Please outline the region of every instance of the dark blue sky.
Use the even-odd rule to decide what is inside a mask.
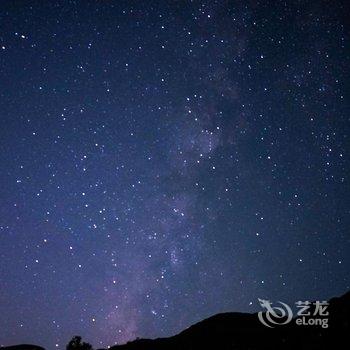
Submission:
[[[0,2],[0,159],[1,163],[0,180],[0,344],[7,345],[24,342],[62,349],[73,335],[78,334],[98,348],[140,337],[169,336],[210,315],[225,311],[258,311],[258,297],[289,302],[323,299],[342,294],[349,289],[349,28],[346,24],[346,1],[78,1],[15,1]]]

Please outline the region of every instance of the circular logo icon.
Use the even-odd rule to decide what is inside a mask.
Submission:
[[[258,317],[261,323],[269,328],[273,328],[277,325],[283,325],[287,324],[291,321],[293,317],[293,313],[290,307],[286,304],[282,302],[277,302],[282,306],[280,307],[272,306],[272,303],[268,300],[258,299],[261,306],[266,310],[265,312],[261,311],[258,313]]]

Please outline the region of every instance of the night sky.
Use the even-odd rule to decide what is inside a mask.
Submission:
[[[0,2],[0,262],[0,344],[32,343],[62,350],[73,335],[78,334],[96,347],[121,343],[139,337],[169,336],[213,314],[226,311],[254,312],[260,310],[257,298],[293,303],[299,300],[322,300],[345,293],[350,288],[349,187],[349,88],[350,56],[346,1],[7,1]]]

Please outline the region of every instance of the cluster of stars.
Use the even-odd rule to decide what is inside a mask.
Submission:
[[[345,15],[341,3],[332,5],[316,2],[292,4],[281,1],[271,4],[230,3],[223,1],[203,1],[124,4],[116,2],[69,1],[65,4],[54,1],[43,7],[30,0],[20,8],[4,2],[1,6],[3,28],[0,38],[0,68],[5,88],[0,93],[3,127],[1,142],[1,160],[0,255],[4,268],[0,270],[4,306],[0,320],[0,345],[31,343],[63,349],[73,334],[78,334],[100,348],[139,337],[169,336],[204,318],[221,311],[258,311],[257,298],[282,299],[292,302],[301,299],[327,299],[349,288],[347,223],[349,159],[347,154],[349,105],[345,97],[346,77],[350,68],[346,47]]]

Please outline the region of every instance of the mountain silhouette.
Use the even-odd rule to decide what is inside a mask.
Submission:
[[[283,325],[278,325],[274,328],[267,327],[260,322],[257,312],[253,314],[243,313],[223,313],[215,315],[191,326],[177,335],[168,338],[148,339],[137,339],[122,345],[111,346],[109,350],[199,350],[203,349],[226,350],[288,349],[322,350],[333,348],[339,344],[346,344],[346,339],[350,330],[350,291],[344,295],[330,300],[326,311],[330,314],[322,319],[328,319],[328,328],[323,328],[319,325],[297,325],[297,320],[302,321],[302,316],[297,317],[287,324]],[[2,350],[43,350],[42,348],[31,345],[21,345],[12,347],[0,348]],[[314,305],[307,311],[317,311]]]
[[[258,320],[258,314],[236,313],[227,313],[219,314],[204,320],[190,327],[177,335],[167,338],[161,338],[152,340],[144,339],[138,339],[124,345],[114,346],[109,349],[114,350],[187,350],[216,349],[225,350],[286,349],[329,349],[340,342],[345,344],[345,338],[349,332],[350,298],[350,292],[339,298],[334,298],[329,301],[328,313],[328,328],[322,328],[321,326],[297,325],[296,320],[302,317],[297,317],[287,325],[281,325],[271,329],[265,326]],[[311,306],[311,314],[314,312]]]

